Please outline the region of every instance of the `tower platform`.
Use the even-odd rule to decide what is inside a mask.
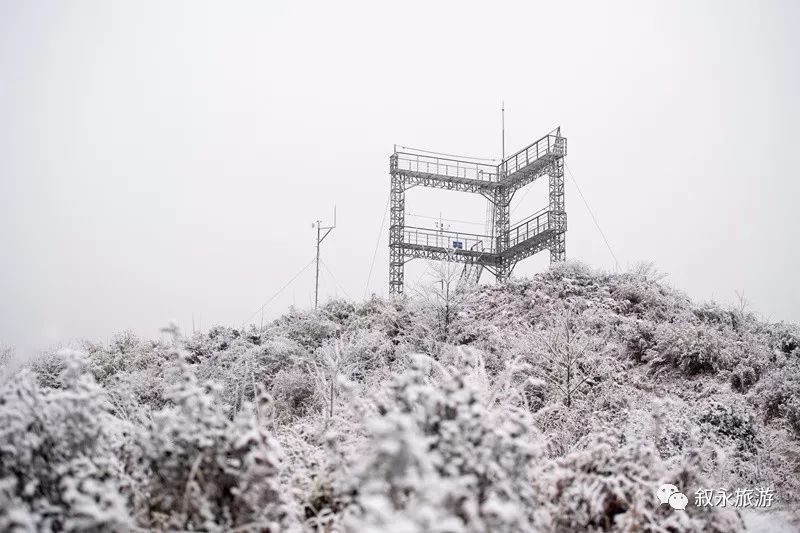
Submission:
[[[448,260],[488,269],[500,283],[509,277],[517,261],[549,248],[551,262],[565,260],[565,235],[567,228],[564,201],[564,158],[567,152],[567,140],[558,128],[494,165],[473,158],[457,158],[421,150],[396,148],[390,159],[391,192],[390,213],[390,293],[403,293],[404,263],[415,258]],[[405,191],[414,186],[420,186],[481,194],[494,206],[490,235],[484,235],[405,225]],[[509,207],[515,192],[545,175],[549,177],[549,206],[511,227]]]

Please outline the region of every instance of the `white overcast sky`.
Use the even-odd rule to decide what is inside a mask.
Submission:
[[[166,322],[238,325],[313,258],[315,234],[311,222],[330,215],[336,202],[339,226],[323,244],[322,299],[345,294],[362,299],[388,193],[388,158],[394,144],[491,158],[500,155],[500,101],[506,100],[506,150],[516,150],[559,124],[570,141],[567,161],[623,267],[650,259],[693,299],[732,302],[739,290],[763,318],[800,322],[800,148],[800,1],[587,2],[286,2],[0,1],[0,342],[27,351],[86,337],[99,340],[126,328],[153,337]],[[614,264],[572,182],[567,177],[567,255],[608,270]],[[482,223],[486,202],[467,194],[415,189],[408,194],[408,212]],[[313,293],[313,269],[309,268],[264,311],[272,319],[290,306],[309,307]],[[387,294],[388,237],[384,229],[368,291]],[[546,205],[546,188],[537,183],[512,216],[517,219]],[[519,265],[514,273],[523,276],[544,268],[548,258],[537,257]],[[423,279],[424,262],[408,266],[407,280]],[[466,231],[480,226],[452,224]]]

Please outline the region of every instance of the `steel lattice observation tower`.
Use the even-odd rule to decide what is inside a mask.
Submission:
[[[549,250],[551,263],[564,260],[566,256],[565,236],[567,225],[564,197],[564,158],[567,152],[567,141],[559,127],[495,165],[444,156],[425,151],[396,147],[390,158],[391,191],[390,206],[390,293],[399,294],[403,292],[405,263],[415,257],[465,263],[464,275],[476,281],[485,267],[500,282],[507,280],[518,261],[544,250]],[[416,186],[420,186],[480,194],[490,202],[492,209],[489,235],[484,235],[429,228],[407,226],[405,219],[405,191]],[[545,175],[549,178],[549,205],[510,227],[510,203],[516,192]]]

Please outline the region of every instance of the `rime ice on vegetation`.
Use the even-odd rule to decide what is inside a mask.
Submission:
[[[0,357],[0,531],[107,531],[111,530],[404,532],[744,531],[745,524],[797,524],[800,485],[800,330],[796,325],[764,322],[746,309],[690,301],[647,265],[621,275],[598,272],[569,261],[528,279],[512,279],[503,286],[451,287],[445,298],[435,292],[357,302],[333,300],[314,311],[291,311],[263,328],[216,328],[184,337],[172,328],[173,339],[150,341],[122,332],[106,345],[87,343],[80,352],[59,351],[20,365],[8,349]],[[743,509],[695,505],[696,491],[765,488],[775,490],[771,508]],[[660,503],[656,490],[668,483],[689,499],[685,511]]]

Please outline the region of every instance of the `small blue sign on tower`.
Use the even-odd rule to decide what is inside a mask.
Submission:
[[[453,248],[458,249],[463,249],[463,242],[461,241],[453,241],[452,244],[453,244]]]

